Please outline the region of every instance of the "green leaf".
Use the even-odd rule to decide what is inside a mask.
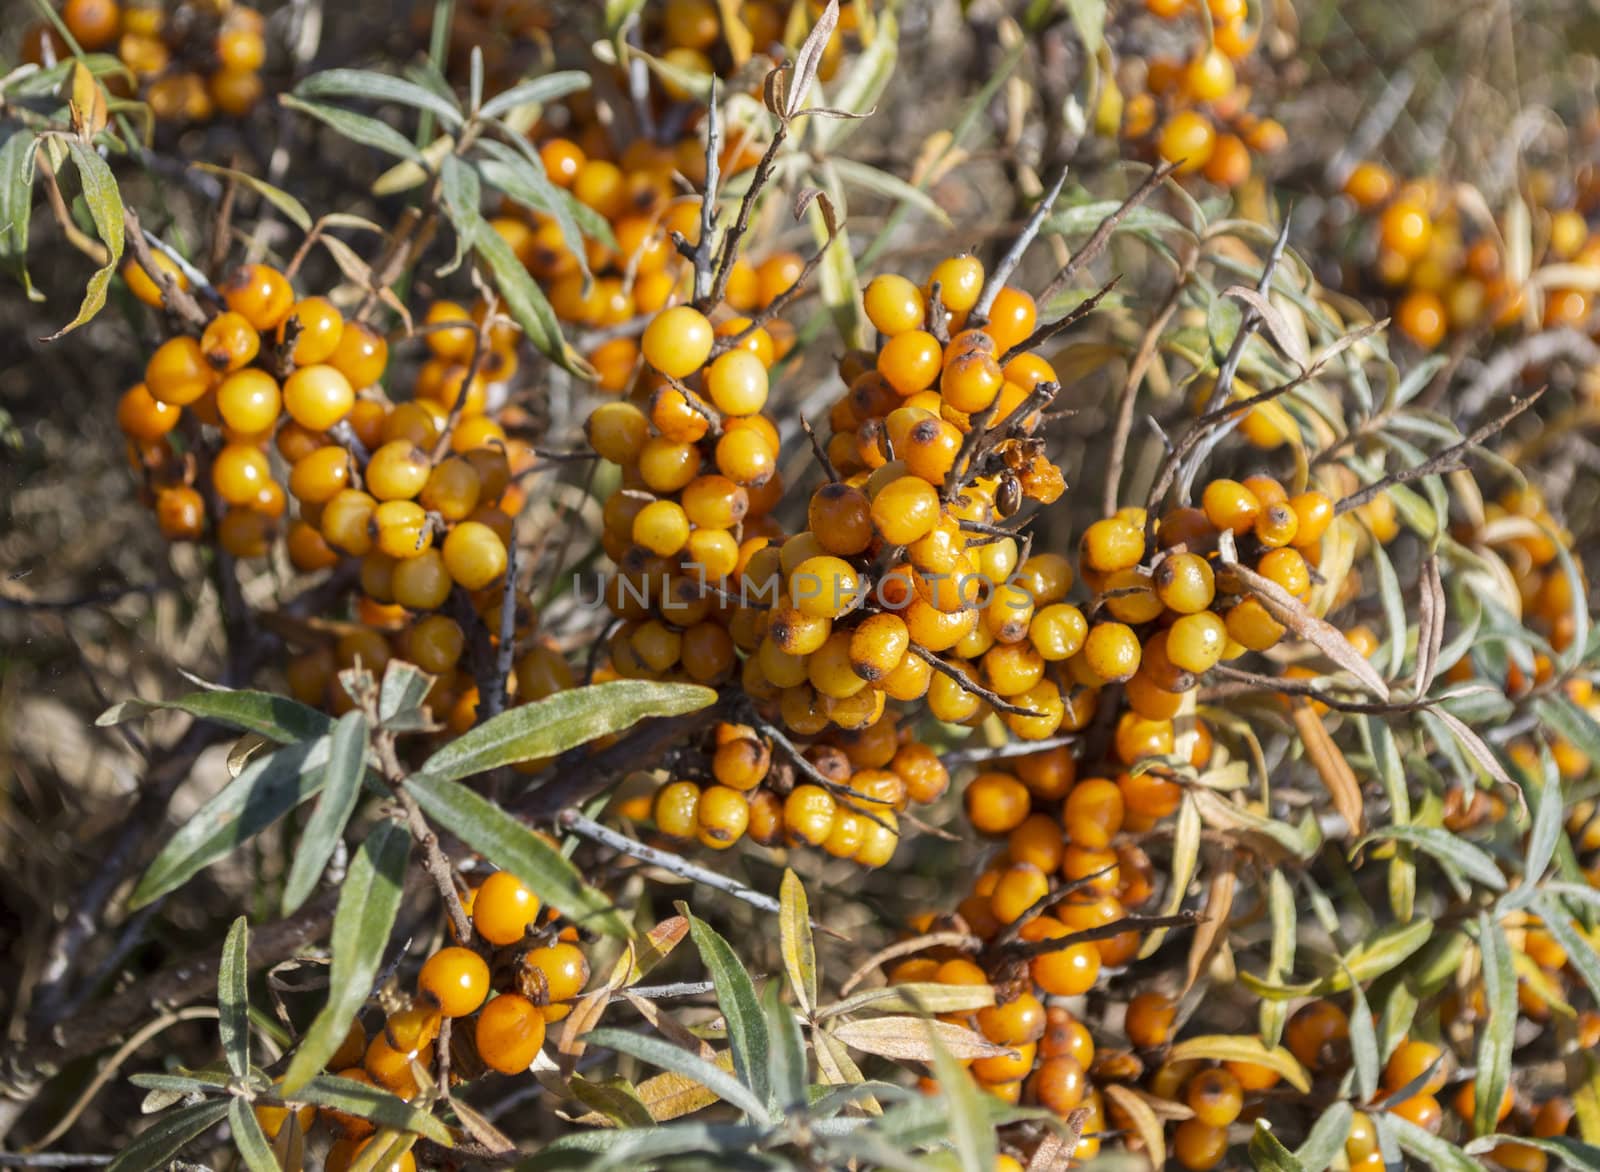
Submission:
[[[815,948],[810,921],[808,900],[803,883],[792,869],[786,868],[780,886],[780,930],[781,948],[791,989],[801,1009],[809,1015],[817,1009],[818,989]]]
[[[494,119],[518,106],[547,102],[590,88],[591,80],[586,72],[575,70],[553,72],[521,82],[501,92],[482,105],[478,115],[484,119]]]
[[[772,1093],[769,1084],[770,1042],[765,1019],[754,984],[736,953],[724,938],[680,903],[677,910],[688,920],[691,936],[711,977],[725,1022],[736,1075],[764,1103]]]
[[[456,248],[452,260],[437,271],[437,275],[444,276],[454,271],[461,263],[480,235],[491,230],[480,215],[481,187],[478,171],[451,153],[444,157],[441,167],[441,186],[446,216],[456,231]]]
[[[248,923],[246,917],[240,916],[233,923],[225,940],[218,975],[219,1027],[223,1049],[230,1069],[236,1077],[245,1077],[250,1070],[249,1048],[250,1032],[248,990]]]
[[[19,130],[11,135],[0,147],[0,265],[15,273],[30,301],[43,301],[45,296],[33,287],[27,267],[32,192],[38,139],[30,132]]]
[[[171,838],[141,878],[129,901],[134,910],[179,887],[196,873],[267,828],[322,788],[329,749],[328,737],[286,747],[254,761],[196,813]]]
[[[515,148],[493,140],[484,140],[476,145],[479,151],[492,157],[478,160],[478,168],[485,182],[514,201],[555,219],[561,231],[564,244],[577,260],[581,271],[588,273],[586,236],[610,247],[615,247],[615,238],[607,220],[578,201],[567,191],[551,182],[537,153],[523,141]]]
[[[282,1080],[283,1094],[292,1094],[313,1079],[342,1044],[351,1023],[371,993],[400,904],[411,843],[406,826],[386,820],[375,825],[352,860],[341,890],[332,928],[327,1001],[301,1041]]]
[[[646,0],[605,0],[605,20],[608,33],[615,34],[628,19],[641,11]]]
[[[575,1074],[569,1084],[575,1097],[593,1110],[604,1114],[620,1127],[648,1128],[655,1125],[655,1120],[633,1086],[620,1077],[601,1082],[589,1080]]]
[[[664,1070],[671,1071],[700,1084],[754,1120],[765,1122],[769,1120],[769,1109],[746,1085],[710,1061],[661,1039],[631,1033],[615,1028],[604,1027],[590,1031],[581,1037],[586,1045],[601,1047],[636,1058]]]
[[[1350,987],[1352,995],[1352,1009],[1349,1016],[1354,1084],[1363,1101],[1369,1100],[1376,1094],[1381,1064],[1381,1055],[1372,1014],[1360,982],[1352,982]]]
[[[1104,28],[1106,20],[1106,0],[1064,0],[1065,6],[1085,47],[1088,57],[1093,58],[1098,55],[1104,43]]]
[[[355,142],[413,162],[421,162],[421,156],[416,147],[398,131],[381,120],[320,102],[305,101],[290,94],[282,94],[279,98],[280,103],[291,109],[297,110],[319,120],[343,137]]]
[[[124,700],[108,709],[97,718],[96,726],[107,727],[142,717],[155,710],[178,710],[199,718],[261,735],[278,744],[291,744],[327,734],[333,728],[333,720],[323,713],[286,697],[255,691],[208,690],[191,694],[173,701]]]
[[[1504,891],[1507,887],[1505,877],[1491,857],[1479,847],[1443,829],[1414,824],[1388,826],[1375,830],[1359,839],[1351,848],[1352,857],[1370,842],[1391,839],[1412,843],[1433,857],[1448,871],[1463,873],[1479,885],[1494,891]]]
[[[313,225],[312,217],[302,203],[287,192],[248,172],[205,162],[192,162],[188,165],[197,170],[227,178],[240,184],[263,198],[303,232],[309,232]]]
[[[1330,1105],[1321,1115],[1295,1153],[1296,1158],[1307,1172],[1322,1172],[1342,1150],[1349,1133],[1354,1110],[1349,1101],[1339,1100]]]
[[[1556,1156],[1562,1161],[1559,1165],[1551,1165],[1578,1172],[1600,1172],[1600,1147],[1567,1137],[1541,1137],[1496,1134],[1479,1138],[1466,1145],[1463,1150],[1470,1156],[1490,1152],[1502,1143],[1536,1148]]]
[[[284,915],[292,914],[312,892],[343,834],[357,803],[364,774],[368,741],[366,720],[361,712],[353,711],[340,718],[330,737],[329,759],[324,773],[323,792],[296,847],[283,894],[282,909]]]
[[[413,718],[419,719],[418,712],[434,682],[434,678],[415,665],[398,659],[391,659],[385,668],[380,685],[378,714],[381,726],[396,731],[414,731]]]
[[[148,1172],[165,1167],[188,1143],[221,1121],[229,1112],[229,1102],[225,1100],[212,1100],[184,1107],[170,1113],[132,1140],[117,1156],[109,1166],[110,1172]]]
[[[582,377],[587,377],[586,365],[564,340],[558,321],[544,293],[515,255],[510,245],[496,231],[484,230],[477,233],[474,242],[476,251],[493,273],[496,286],[512,317],[522,329],[536,349],[565,369]]]
[[[1268,883],[1268,909],[1272,932],[1270,955],[1267,979],[1274,983],[1283,983],[1292,975],[1296,950],[1298,919],[1292,887],[1288,878],[1280,869],[1272,869]],[[1287,1014],[1287,1004],[1279,1001],[1263,1000],[1260,1009],[1260,1032],[1265,1043],[1275,1047],[1280,1041]]]
[[[1473,1128],[1476,1135],[1483,1135],[1493,1129],[1499,1117],[1498,1107],[1509,1082],[1517,1014],[1517,982],[1510,946],[1500,925],[1486,911],[1478,917],[1478,939],[1484,988],[1486,1015],[1480,1027],[1476,1056],[1475,1097]]]
[[[431,1115],[388,1092],[374,1086],[330,1075],[319,1075],[297,1090],[294,1097],[296,1101],[353,1115],[367,1120],[380,1127],[416,1134],[444,1147],[454,1147],[449,1129]]]
[[[430,818],[496,865],[510,871],[545,903],[583,925],[620,938],[630,934],[626,923],[603,893],[585,883],[573,864],[560,851],[495,804],[459,784],[423,772],[407,779],[403,784]],[[516,715],[539,705],[528,705],[505,715]]]
[[[534,703],[519,706],[494,717],[451,742],[428,759],[420,771],[439,781],[455,780],[503,766],[556,755],[599,738],[623,731],[644,718],[680,715],[707,707],[717,699],[713,689],[697,685],[624,680],[571,689]]]
[[[947,1134],[963,1172],[987,1172],[993,1165],[997,1147],[992,1120],[989,1116],[980,1089],[930,1026],[928,1032],[934,1059],[934,1072],[948,1109]]]
[[[1534,710],[1544,723],[1592,760],[1600,760],[1600,723],[1565,696],[1546,696],[1534,701]]]
[[[859,189],[922,212],[942,227],[949,227],[951,222],[947,213],[927,192],[889,172],[844,157],[830,157],[828,163],[842,185]]]
[[[247,1100],[242,1097],[233,1097],[229,1103],[228,1116],[235,1145],[250,1172],[281,1172],[277,1160],[256,1116]]]
[[[1252,1167],[1259,1172],[1307,1172],[1302,1162],[1281,1143],[1272,1132],[1265,1120],[1258,1120],[1249,1143],[1248,1152]]]
[[[1586,938],[1573,928],[1570,915],[1557,898],[1547,891],[1541,891],[1530,903],[1530,909],[1536,912],[1543,921],[1544,928],[1567,953],[1568,963],[1578,973],[1594,996],[1600,999],[1600,958]]]
[[[419,84],[389,75],[372,71],[337,68],[316,73],[301,81],[293,92],[299,96],[317,98],[340,97],[395,103],[431,112],[452,129],[458,129],[463,123],[463,115],[455,102]]]
[[[107,249],[108,259],[91,277],[77,315],[73,321],[45,340],[55,340],[90,320],[104,307],[110,282],[121,262],[125,241],[124,207],[115,179],[109,167],[93,148],[75,139],[68,141],[68,151],[80,177],[83,197],[98,234]]]
[[[1481,1165],[1463,1153],[1460,1148],[1401,1117],[1386,1112],[1385,1123],[1391,1128],[1402,1150],[1425,1161],[1427,1167],[1436,1172],[1482,1172]]]
[[[782,1002],[779,982],[769,981],[763,990],[762,1003],[767,1034],[772,1039],[769,1083],[778,1110],[787,1115],[805,1108],[807,1101],[808,1073],[804,1041],[793,1011]]]

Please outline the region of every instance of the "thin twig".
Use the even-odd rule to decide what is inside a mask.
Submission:
[[[754,206],[770,175],[779,150],[788,137],[789,125],[787,121],[780,121],[771,142],[756,167],[752,179],[741,200],[735,222],[721,243],[715,280],[710,292],[706,298],[696,298],[696,305],[704,310],[720,304],[724,298],[727,282],[738,256],[740,245],[749,228]]]
[[[824,471],[829,481],[835,483],[839,482],[841,478],[811,425],[803,415],[800,421],[803,430],[809,441],[816,459]]]
[[[1501,430],[1538,401],[1547,388],[1541,387],[1525,398],[1515,401],[1507,411],[1476,429],[1467,437],[1436,454],[1421,465],[1399,470],[1341,499],[1335,506],[1336,515],[1358,508],[1393,486],[1454,470],[1462,466],[1466,452]]]
[[[1038,717],[1043,715],[1035,710],[1014,704],[979,684],[964,672],[935,653],[913,642],[909,646],[909,650],[927,663],[936,671],[954,680],[964,690],[984,700],[996,710],[1007,714],[1025,717]]]
[[[1126,216],[1146,200],[1161,183],[1176,170],[1177,163],[1167,163],[1153,170],[1133,193],[1129,195],[1117,209],[1101,221],[1084,245],[1074,254],[1037,296],[1038,304],[1043,305],[1051,301],[1079,270],[1096,258],[1106,245],[1117,226]]]
[[[678,855],[638,842],[591,819],[574,810],[566,810],[557,819],[557,825],[561,828],[690,881],[730,895],[761,910],[776,914],[780,911],[780,901],[725,876],[692,863]]]
[[[996,298],[1019,264],[1025,252],[1037,236],[1066,182],[1069,168],[1064,165],[1058,178],[1036,207],[1008,250],[988,276],[984,287],[968,316],[966,328],[979,328],[986,324]]]
[[[197,329],[204,329],[211,317],[191,294],[180,286],[176,278],[166,269],[155,262],[150,245],[136,211],[129,207],[124,207],[125,239],[132,250],[136,261],[161,291],[164,307],[176,317]]]

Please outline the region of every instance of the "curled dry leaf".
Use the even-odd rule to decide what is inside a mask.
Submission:
[[[1336,627],[1312,614],[1296,599],[1276,583],[1241,563],[1235,562],[1226,569],[1244,589],[1256,597],[1276,620],[1298,637],[1312,644],[1383,700],[1389,700],[1390,688],[1372,666]]]
[[[1312,704],[1302,700],[1296,700],[1293,705],[1292,718],[1307,755],[1330,794],[1335,808],[1347,824],[1344,837],[1362,834],[1364,827],[1364,802],[1357,776]]]

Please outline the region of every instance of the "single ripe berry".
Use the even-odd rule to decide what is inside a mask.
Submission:
[[[531,974],[538,973],[535,984],[541,984],[549,1003],[569,1001],[580,994],[590,979],[590,965],[584,953],[576,944],[565,941],[559,941],[552,945],[531,950],[523,956],[523,968]],[[547,1012],[547,1020],[551,1020],[551,1015]]]
[[[230,310],[240,314],[259,332],[275,330],[294,305],[293,291],[287,277],[267,265],[253,264],[237,268],[219,288],[225,302]]]
[[[489,1068],[503,1074],[519,1074],[525,1072],[533,1063],[542,1047],[546,1031],[546,1016],[527,998],[514,993],[505,993],[492,998],[483,1008],[476,1022],[474,1037],[478,1054]]]
[[[979,833],[994,835],[1006,834],[1019,825],[1028,816],[1031,806],[1030,793],[1020,780],[1008,773],[988,772],[978,776],[969,785],[964,795],[965,810],[969,821]]]
[[[506,871],[498,871],[487,877],[479,888],[473,904],[472,917],[475,931],[496,947],[510,945],[522,939],[527,929],[535,921],[540,909],[540,901],[516,876]]]
[[[706,389],[714,405],[726,415],[739,416],[753,415],[760,411],[767,401],[769,386],[769,376],[765,366],[758,357],[746,350],[738,349],[723,354],[713,361],[704,375]]]
[[[224,373],[238,371],[254,360],[260,348],[260,335],[243,315],[232,311],[218,314],[207,326],[201,337],[201,346],[207,360],[213,368]]]
[[[452,946],[440,950],[428,958],[418,975],[418,990],[446,1017],[454,1018],[467,1016],[478,1010],[485,1000],[489,991],[490,977],[488,966],[478,954],[467,948]]]
[[[1157,151],[1165,162],[1177,164],[1178,173],[1192,173],[1204,167],[1209,160],[1216,144],[1216,131],[1210,120],[1204,115],[1192,110],[1181,110],[1173,115],[1162,129],[1157,144]]]
[[[1166,653],[1172,664],[1184,671],[1200,673],[1210,670],[1225,655],[1228,639],[1228,629],[1224,621],[1212,611],[1205,610],[1182,617],[1169,629],[1166,644]]]
[[[708,787],[701,793],[696,813],[696,837],[703,846],[719,850],[730,848],[744,835],[749,823],[749,805],[744,793],[731,787],[718,785]]]
[[[219,497],[229,504],[246,506],[254,502],[264,486],[271,478],[271,467],[265,452],[251,444],[227,444],[217,453],[212,466],[212,483]]]
[[[137,260],[129,259],[122,268],[122,275],[130,290],[139,301],[153,308],[160,308],[163,304],[163,296],[160,285]],[[152,265],[161,273],[175,281],[179,289],[187,291],[190,286],[189,279],[174,261],[161,252],[153,252]]]
[[[142,383],[129,388],[119,400],[117,416],[119,428],[131,439],[151,442],[161,439],[175,428],[183,415],[180,407],[157,400]]]
[[[927,481],[915,476],[901,476],[885,485],[872,500],[871,510],[873,522],[883,539],[893,545],[908,545],[926,536],[940,520],[941,508],[937,491]]]
[[[1133,1045],[1142,1049],[1150,1049],[1166,1044],[1176,1019],[1177,1003],[1159,992],[1145,992],[1136,995],[1128,1004],[1125,1017],[1125,1032]]]
[[[289,491],[304,504],[323,504],[350,486],[352,471],[352,460],[343,448],[331,444],[316,449],[294,464],[290,470]]]
[[[940,301],[947,310],[963,316],[976,305],[984,284],[985,272],[983,265],[977,258],[967,253],[947,258],[936,265],[929,277],[929,289],[936,283],[940,286]]]
[[[145,371],[145,385],[151,395],[160,402],[179,407],[192,404],[213,387],[216,377],[214,369],[206,360],[200,340],[181,335],[169,339],[152,354]]]
[[[432,547],[434,536],[433,528],[424,510],[413,501],[388,501],[379,503],[373,512],[373,522],[377,529],[377,546],[379,551],[391,558],[400,559],[416,558]]]
[[[305,366],[326,362],[337,350],[344,326],[343,315],[325,298],[313,296],[295,303],[277,328],[276,337],[280,346],[290,346],[290,357],[297,366]]]
[[[350,412],[355,400],[354,392],[347,378],[335,368],[327,365],[309,365],[298,368],[285,382],[282,390],[284,407],[295,422],[312,431],[324,431],[341,420]]]
[[[863,291],[864,308],[869,319],[878,331],[890,337],[920,328],[924,322],[926,309],[922,291],[908,278],[895,274],[883,274],[874,278]]]
[[[205,507],[203,498],[198,491],[185,485],[177,485],[160,489],[156,496],[155,511],[160,532],[169,541],[196,541],[203,535],[205,526]]]
[[[675,306],[657,315],[646,329],[641,340],[641,350],[647,362],[662,374],[672,378],[685,378],[699,370],[709,356],[714,342],[714,333],[710,322],[697,310],[688,306]]]
[[[1243,1103],[1243,1090],[1237,1077],[1225,1068],[1212,1068],[1198,1073],[1190,1080],[1186,1092],[1186,1101],[1199,1122],[1213,1128],[1224,1128],[1231,1124],[1241,1112]]]
[[[931,386],[940,374],[943,360],[940,344],[932,334],[920,329],[912,329],[893,336],[878,353],[876,370],[903,399]]]
[[[801,615],[818,619],[835,619],[853,609],[859,601],[862,588],[861,576],[849,562],[831,555],[820,555],[803,560],[788,577],[788,591]]]
[[[413,499],[419,495],[431,474],[432,466],[427,454],[409,441],[401,439],[384,444],[372,453],[364,474],[365,485],[368,492],[381,501]]]
[[[841,482],[832,481],[823,485],[812,496],[808,509],[808,527],[824,550],[831,554],[847,557],[862,553],[870,545],[874,535],[870,501],[860,489]]]
[[[1215,102],[1231,93],[1235,84],[1235,70],[1229,57],[1218,49],[1212,48],[1199,54],[1190,61],[1184,72],[1184,87],[1191,99],[1197,102]]]
[[[507,550],[499,535],[487,525],[476,521],[464,521],[453,527],[443,543],[444,562],[452,578],[467,590],[480,590],[499,579],[507,566]]]
[[[1225,1128],[1208,1125],[1196,1117],[1182,1121],[1173,1135],[1173,1153],[1180,1165],[1191,1172],[1205,1172],[1221,1163],[1227,1152],[1228,1142]]]
[[[416,622],[407,632],[405,647],[406,658],[429,673],[438,676],[452,670],[460,660],[465,648],[465,636],[459,624],[452,618],[442,615],[429,615]],[[412,559],[406,566],[422,559]]]

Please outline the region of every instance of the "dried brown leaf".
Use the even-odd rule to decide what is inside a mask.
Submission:
[[[932,1062],[934,1057],[934,1046],[930,1032],[959,1060],[996,1057],[1009,1053],[1009,1048],[997,1045],[969,1028],[935,1019],[908,1015],[888,1015],[843,1022],[831,1030],[833,1036],[848,1047],[883,1057],[905,1061]]]
[[[1234,563],[1227,568],[1243,587],[1256,597],[1275,619],[1299,638],[1311,643],[1381,699],[1388,700],[1391,692],[1387,684],[1372,666],[1336,627],[1312,614],[1296,599],[1276,583],[1241,563]]]
[[[1348,825],[1344,837],[1361,835],[1364,828],[1364,803],[1358,779],[1312,704],[1303,700],[1293,702],[1292,718],[1308,757],[1328,790],[1335,808]]]

